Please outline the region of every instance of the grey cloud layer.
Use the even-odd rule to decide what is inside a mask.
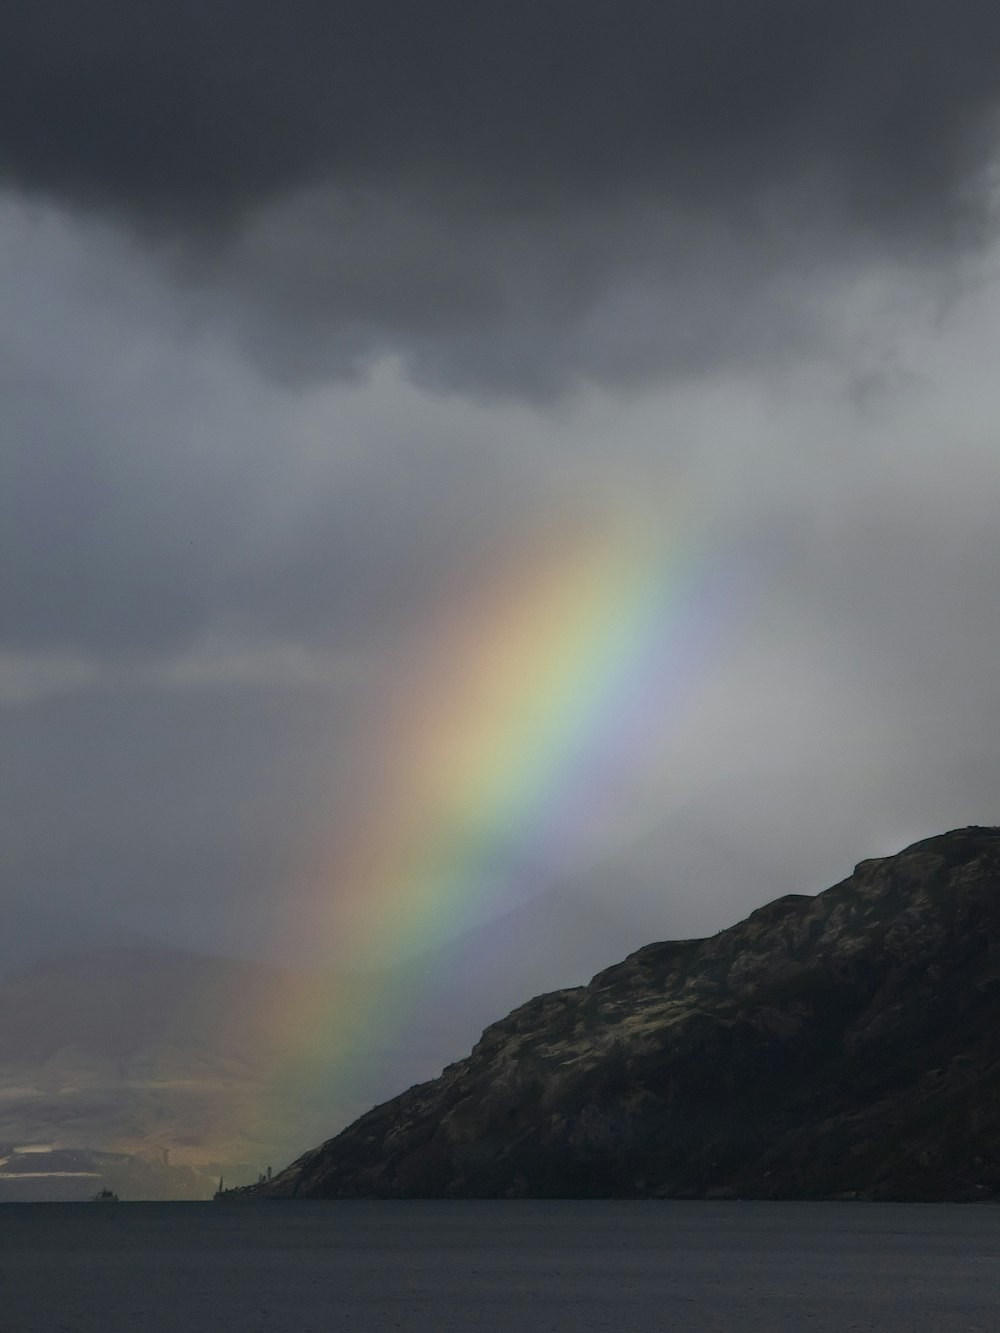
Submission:
[[[101,212],[136,226],[187,289],[201,291],[200,315],[226,328],[276,376],[355,375],[384,353],[399,356],[420,383],[541,398],[586,379],[626,383],[772,356],[783,347],[823,335],[806,310],[809,292],[869,258],[950,249],[977,237],[986,216],[1000,74],[1000,12],[990,0],[662,0],[521,0],[484,4],[399,0],[216,0],[19,0],[0,16],[0,170],[9,186]]]
[[[203,637],[222,634],[264,643],[273,635],[313,645],[337,642],[364,653],[420,616],[430,593],[446,579],[459,551],[488,564],[492,544],[547,501],[552,470],[537,452],[517,447],[519,420],[456,402],[447,410],[386,374],[365,388],[293,394],[261,381],[223,341],[187,327],[174,294],[144,265],[100,229],[80,230],[53,214],[32,218],[11,207],[0,209],[4,243],[0,248],[0,361],[3,367],[0,431],[3,441],[0,564],[15,575],[3,581],[0,651],[70,653],[103,660],[171,656]]]
[[[641,859],[655,918],[670,865],[712,905],[691,928],[713,928],[780,888],[820,887],[852,858],[958,822],[993,819],[1000,792],[995,514],[998,314],[988,267],[970,266],[984,294],[931,322],[916,275],[926,258],[952,257],[989,217],[988,166],[1000,72],[1000,11],[993,0],[705,0],[475,4],[229,0],[13,0],[0,13],[0,353],[4,596],[0,645],[6,874],[17,895],[132,914],[131,923],[182,938],[265,946],[269,917],[294,898],[294,848],[329,833],[376,784],[363,735],[393,681],[407,680],[447,578],[474,573],[589,477],[597,490],[678,481],[695,527],[746,558],[755,604],[707,669],[706,702],[689,715],[635,801],[663,824]],[[586,377],[615,383],[614,393],[585,387],[544,408],[434,396],[426,385],[544,398]],[[697,846],[678,861],[687,828],[738,830],[722,870]],[[367,371],[380,352],[396,359],[332,387],[300,378]],[[826,370],[791,369],[825,339]],[[615,876],[600,868],[596,892],[619,904]],[[273,373],[263,378],[232,350],[238,342]],[[759,853],[760,873],[743,883],[747,847]]]
[[[977,122],[999,92],[1000,15],[990,0],[719,0],[691,5],[688,0],[515,0],[469,5],[447,0],[292,0],[278,7],[267,0],[16,0],[0,20],[0,118],[4,167],[14,180],[155,219],[198,225],[234,216],[292,188],[324,182],[363,186],[404,180],[416,189],[497,187],[514,209],[560,194],[630,187],[662,189],[679,201],[701,204],[802,173],[833,172],[862,211],[933,206],[975,161]]]

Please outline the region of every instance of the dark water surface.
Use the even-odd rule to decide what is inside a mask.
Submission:
[[[51,1333],[55,1330],[164,1333],[319,1333],[326,1330],[541,1333],[587,1333],[591,1330],[840,1333],[851,1330],[945,1333],[1000,1332],[1000,1209],[993,1206],[522,1201],[504,1202],[0,1205],[0,1330],[4,1333]]]

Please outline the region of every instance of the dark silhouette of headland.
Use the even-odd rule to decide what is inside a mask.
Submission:
[[[1000,1196],[1000,828],[968,827],[920,842],[891,857],[861,862],[849,878],[816,896],[783,896],[712,938],[650,944],[594,977],[590,984],[538,996],[488,1028],[469,1056],[373,1110],[278,1174],[243,1192],[246,1198],[596,1197],[974,1200]]]

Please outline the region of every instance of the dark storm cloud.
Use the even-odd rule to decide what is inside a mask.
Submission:
[[[0,563],[17,574],[3,588],[0,651],[66,651],[137,660],[167,655],[214,631],[276,634],[320,646],[335,640],[368,646],[422,613],[430,596],[446,582],[460,550],[482,564],[518,514],[543,504],[546,484],[540,472],[528,478],[502,455],[472,463],[459,442],[422,438],[425,428],[411,418],[407,438],[382,439],[370,457],[345,462],[333,448],[326,460],[314,460],[279,405],[257,402],[262,419],[253,432],[242,412],[214,439],[208,439],[215,409],[189,374],[164,366],[164,375],[188,401],[152,415],[150,379],[118,386],[114,402],[103,401],[115,372],[109,365],[100,395],[77,393],[52,403],[40,392],[8,396],[7,428]],[[238,380],[223,387],[234,394],[247,390]]]
[[[153,219],[198,224],[233,218],[282,192],[323,182],[372,186],[404,181],[419,189],[496,190],[515,210],[557,195],[621,188],[664,189],[678,202],[699,204],[806,173],[831,171],[862,211],[930,205],[962,179],[978,148],[974,132],[1000,87],[1000,15],[991,0],[714,0],[508,0],[472,5],[449,0],[292,0],[282,5],[260,0],[14,0],[0,21],[0,118],[4,169],[16,181]]]
[[[0,170],[10,186],[104,213],[136,227],[242,344],[279,377],[358,373],[380,354],[400,356],[413,379],[436,386],[544,397],[582,378],[636,381],[769,354],[816,332],[803,324],[801,292],[775,288],[775,275],[798,274],[798,287],[828,279],[847,262],[975,237],[983,220],[1000,76],[1000,12],[991,0],[671,0],[513,0],[486,4],[401,0],[215,0],[18,0],[0,16]]]
[[[364,724],[383,715],[389,680],[410,677],[451,572],[471,578],[587,484],[600,494],[677,492],[705,546],[748,563],[762,590],[709,673],[705,700],[640,793],[655,826],[642,877],[659,912],[666,865],[678,866],[677,896],[711,903],[697,929],[717,927],[780,888],[820,888],[856,860],[953,823],[994,820],[1000,780],[997,698],[995,356],[1000,318],[981,253],[969,269],[984,291],[979,316],[931,320],[920,261],[952,256],[986,224],[1000,66],[1000,8],[989,0],[684,0],[656,3],[227,0],[14,0],[0,8],[0,519],[0,687],[7,880],[21,896],[116,912],[134,904],[130,927],[230,947],[259,947],[294,851],[373,790]],[[546,407],[432,395],[426,385],[551,400]],[[703,853],[700,829],[732,825],[734,854]],[[747,848],[759,851],[759,870],[740,888]],[[602,867],[597,894],[622,898]],[[672,808],[696,827],[685,845]],[[275,373],[261,378],[233,343]]]
[[[139,660],[172,653],[205,635],[232,634],[255,642],[275,631],[309,643],[370,642],[415,614],[445,577],[457,551],[475,547],[484,557],[520,511],[546,499],[545,463],[518,450],[507,437],[505,424],[470,406],[456,404],[450,414],[392,378],[376,377],[368,390],[290,394],[261,381],[225,344],[178,322],[176,298],[155,274],[100,228],[79,227],[49,212],[34,218],[9,205],[0,208],[0,437],[4,444],[0,466],[0,652],[60,652]]]

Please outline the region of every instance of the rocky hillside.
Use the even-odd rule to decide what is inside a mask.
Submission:
[[[539,996],[487,1029],[469,1056],[369,1113],[251,1194],[282,1197],[565,1196],[984,1198],[1000,1195],[1000,829],[972,827],[921,842],[893,857],[861,863],[850,878],[817,896],[784,896],[713,938],[649,945],[579,987]]]

